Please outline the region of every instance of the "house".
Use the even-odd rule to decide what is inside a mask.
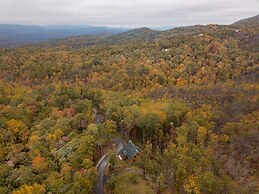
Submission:
[[[123,159],[126,159],[130,161],[134,161],[139,157],[140,153],[140,148],[134,144],[133,144],[131,140],[129,140],[129,143],[125,145],[121,151],[121,152],[120,156],[121,155]]]

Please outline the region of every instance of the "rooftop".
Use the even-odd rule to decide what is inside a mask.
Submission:
[[[132,141],[128,141],[130,142],[126,145],[124,147],[122,150],[122,154],[128,158],[130,160],[136,155],[140,152],[140,148],[134,144],[133,145]]]

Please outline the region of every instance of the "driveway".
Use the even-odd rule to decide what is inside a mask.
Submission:
[[[109,159],[108,154],[104,154],[97,164],[98,179],[97,182],[94,187],[94,193],[97,194],[102,194],[104,193],[103,189],[104,183],[105,185],[105,180],[107,180],[107,178],[105,174],[106,169],[109,162]],[[118,138],[114,138],[111,142],[115,144],[115,148],[117,155],[120,152],[124,145],[124,141],[123,140]]]

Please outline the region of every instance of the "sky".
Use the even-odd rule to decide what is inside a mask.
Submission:
[[[230,24],[240,19],[253,16],[259,14],[259,0],[0,0],[0,23],[5,24],[26,24],[30,25],[34,24],[39,25],[53,24],[84,25],[110,26],[119,27],[141,27],[145,26],[149,27],[164,26],[182,26],[198,24]]]

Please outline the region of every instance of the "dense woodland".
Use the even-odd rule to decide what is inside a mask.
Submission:
[[[143,28],[113,36],[93,37],[84,36],[55,41],[38,45],[9,49],[0,48],[0,193],[22,194],[27,193],[91,193],[97,178],[96,163],[103,153],[101,148],[115,136],[121,136],[125,140],[133,139],[142,149],[141,157],[138,163],[150,180],[154,193],[258,193],[259,129],[259,25],[244,25],[222,26],[214,25],[179,28],[161,32]]]

